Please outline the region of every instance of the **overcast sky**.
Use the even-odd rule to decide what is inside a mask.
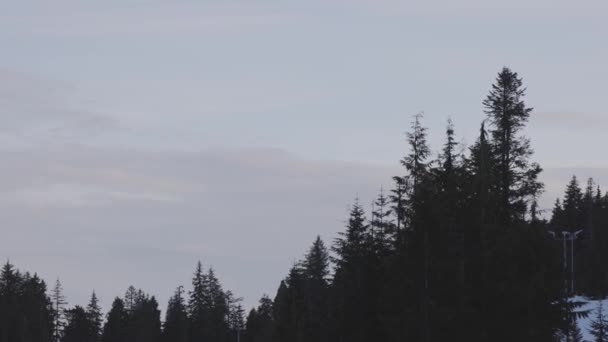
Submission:
[[[0,1],[0,236],[0,259],[9,259],[20,268],[35,271],[50,281],[60,276],[72,304],[83,304],[93,288],[99,293],[105,308],[131,284],[157,295],[163,305],[177,285],[188,285],[197,260],[214,266],[225,287],[244,297],[249,307],[264,293],[274,296],[279,281],[319,233],[329,243],[342,228],[348,207],[358,195],[366,207],[380,187],[391,188],[390,176],[400,172],[398,161],[407,151],[403,137],[413,114],[423,110],[434,150],[440,146],[446,120],[451,116],[462,144],[471,144],[484,117],[481,103],[500,68],[507,65],[520,74],[528,88],[527,103],[535,108],[527,132],[537,153],[535,157],[546,169],[543,178],[548,188],[541,205],[549,208],[573,172],[584,178],[592,176],[608,187],[606,85],[608,81],[608,3],[604,1],[515,0],[497,3],[479,0],[410,2],[393,0],[305,1],[59,1]]]

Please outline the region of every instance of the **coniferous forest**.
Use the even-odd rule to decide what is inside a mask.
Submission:
[[[330,342],[413,341],[581,341],[575,319],[589,313],[581,310],[581,302],[570,300],[575,294],[598,299],[606,296],[608,288],[608,195],[592,180],[581,180],[574,176],[550,213],[543,213],[536,202],[543,191],[541,166],[535,162],[531,141],[525,134],[526,124],[534,112],[525,99],[525,84],[516,72],[504,67],[498,74],[481,106],[486,115],[471,146],[463,147],[458,144],[458,126],[450,120],[446,123],[445,142],[439,151],[432,150],[427,143],[427,132],[422,114],[414,116],[406,134],[407,149],[401,161],[402,173],[394,176],[392,188],[380,190],[370,212],[355,198],[343,230],[334,241],[324,242],[311,230],[312,245],[303,258],[292,266],[272,296],[262,296],[257,307],[246,311],[237,295],[223,288],[213,269],[198,263],[188,287],[177,286],[162,315],[154,295],[132,287],[102,310],[95,292],[84,306],[68,304],[59,280],[48,283],[34,273],[24,272],[7,262],[0,273],[0,342]],[[601,313],[593,329],[598,341],[606,341],[606,318]],[[571,253],[576,253],[575,263],[569,262]]]

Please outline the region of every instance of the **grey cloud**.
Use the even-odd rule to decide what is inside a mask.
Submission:
[[[85,104],[80,102],[75,96],[75,90],[67,83],[13,70],[0,68],[0,106],[1,110],[0,135],[15,137],[18,140],[27,141],[70,140],[74,138],[83,138],[104,130],[118,128],[116,120],[101,114],[84,109]]]
[[[25,6],[13,8],[13,13],[2,16],[2,26],[6,26],[14,34],[21,36],[38,36],[54,38],[80,38],[101,39],[111,37],[137,36],[155,38],[166,37],[176,34],[180,35],[229,32],[242,32],[257,27],[267,27],[278,23],[285,24],[290,22],[289,18],[242,3],[211,2],[193,4],[161,3],[151,3],[126,5],[121,2],[114,3],[110,2],[84,5],[80,2],[71,2],[68,6],[55,3],[51,5],[41,5],[34,8]]]
[[[557,111],[553,112],[541,112],[535,113],[532,119],[534,124],[538,124],[546,128],[563,128],[571,130],[574,129],[603,129],[608,127],[608,115],[600,113],[594,113],[570,111]]]

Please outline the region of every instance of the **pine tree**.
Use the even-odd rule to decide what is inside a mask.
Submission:
[[[209,293],[211,302],[210,313],[209,326],[207,330],[207,333],[209,340],[221,342],[226,341],[229,337],[229,326],[228,322],[229,312],[229,305],[227,295],[223,290],[219,280],[215,275],[213,268],[209,268],[207,276]]]
[[[566,230],[573,231],[578,224],[583,218],[583,195],[577,177],[573,176],[567,186],[563,203],[563,215],[564,215],[561,229]]]
[[[127,340],[129,318],[129,314],[125,308],[124,301],[117,297],[113,302],[110,311],[108,312],[101,339],[101,342],[133,342]]]
[[[127,334],[127,341],[138,342],[159,342],[161,337],[161,330],[160,311],[158,308],[158,303],[154,296],[150,296],[140,291],[138,295],[138,300],[136,306],[129,315],[129,322]]]
[[[394,176],[393,180],[395,183],[395,188],[391,190],[391,193],[389,197],[391,204],[391,210],[396,218],[395,236],[397,241],[402,243],[405,241],[397,240],[398,239],[403,237],[403,232],[408,226],[408,204],[407,202],[408,196],[411,190],[411,185],[409,179],[404,176]]]
[[[199,261],[192,282],[193,287],[188,303],[189,320],[190,334],[189,332],[190,341],[211,340],[221,342],[226,340],[229,336],[228,318],[229,312],[228,299],[226,294],[222,289],[221,285],[212,268],[205,274]]]
[[[265,295],[259,300],[259,306],[251,310],[247,318],[245,340],[247,342],[270,342],[277,341],[277,333],[275,325],[275,310],[272,299]]]
[[[428,166],[427,159],[430,154],[430,149],[427,143],[427,128],[422,125],[421,121],[423,117],[423,113],[417,113],[414,117],[411,128],[412,130],[406,134],[408,143],[410,147],[410,153],[404,157],[401,163],[409,173],[408,176],[412,181],[413,187],[415,192],[417,187],[420,183],[422,177],[424,177]]]
[[[529,140],[520,134],[531,114],[532,108],[527,107],[523,100],[526,90],[521,79],[518,74],[505,67],[499,73],[488,96],[483,102],[486,113],[492,125],[490,132],[492,137],[492,156],[495,162],[495,170],[497,177],[496,191],[498,201],[497,212],[498,224],[507,225],[513,222],[520,221],[525,217],[528,201],[537,196],[544,186],[538,180],[538,176],[542,170],[538,164],[529,162],[532,153]]]
[[[335,255],[334,260],[336,267],[332,291],[332,315],[334,319],[334,329],[333,340],[356,341],[367,341],[375,338],[375,332],[378,327],[377,322],[378,317],[375,311],[378,293],[374,292],[373,265],[371,261],[374,254],[370,236],[370,227],[361,206],[357,200],[352,207],[345,232],[341,232],[332,249]]]
[[[135,310],[137,306],[139,301],[141,301],[141,292],[137,290],[134,286],[130,285],[127,289],[125,293],[124,300],[125,310],[130,313]]]
[[[310,248],[302,264],[307,278],[314,282],[316,285],[324,287],[327,286],[327,279],[329,275],[329,253],[323,241],[320,236],[318,236]]]
[[[209,314],[208,310],[209,304],[208,285],[208,281],[207,277],[204,273],[201,262],[199,260],[192,281],[192,290],[191,290],[188,302],[189,324],[189,337],[191,342],[197,342],[203,340],[205,337],[205,329],[207,324]]]
[[[393,219],[392,220],[393,212],[390,207],[389,198],[384,194],[384,190],[381,188],[378,197],[373,203],[372,217],[370,223],[374,248],[380,258],[387,258],[393,251],[394,244],[396,240],[396,228]]]
[[[25,331],[26,340],[30,339],[39,342],[48,342],[52,340],[53,328],[53,315],[52,306],[50,299],[47,295],[47,288],[45,282],[35,274],[32,277],[27,271],[22,278],[20,284],[18,299],[20,309],[17,313],[22,316],[21,320],[25,322],[23,327]]]
[[[95,292],[93,291],[88,305],[86,309],[86,314],[88,318],[91,323],[90,328],[91,329],[90,333],[91,341],[97,341],[101,338],[103,320],[103,316],[99,302]]]
[[[169,301],[167,308],[162,337],[162,341],[167,342],[188,342],[188,321],[187,310],[183,296],[184,292],[183,287],[179,286]]]
[[[23,274],[8,262],[0,270],[0,342],[25,341],[48,342],[53,340],[53,311],[51,302],[46,293],[46,283],[35,274],[33,276],[28,272]]]
[[[292,319],[291,306],[291,297],[290,290],[287,285],[285,280],[281,281],[273,302],[272,309],[272,316],[274,319],[274,326],[275,332],[274,336],[277,342],[289,341],[294,333],[293,328],[291,323]],[[250,323],[248,320],[248,333],[252,336],[257,336],[258,334],[254,328],[250,328]],[[256,317],[262,314],[256,311],[254,313]]]
[[[432,225],[424,220],[429,211],[427,196],[433,191],[429,187],[428,158],[430,154],[430,149],[427,143],[427,129],[421,124],[422,113],[415,115],[411,128],[411,132],[407,132],[407,138],[410,149],[410,153],[404,157],[401,163],[407,171],[412,183],[412,192],[409,199],[411,214],[411,227],[413,250],[413,257],[416,263],[417,273],[415,277],[418,279],[417,286],[420,292],[420,314],[421,341],[426,342],[430,341],[430,257],[430,229]]]
[[[329,315],[329,308],[328,304],[329,294],[329,285],[328,281],[329,269],[329,253],[319,235],[317,238],[309,250],[302,264],[305,279],[304,300],[303,334],[307,341],[316,341],[320,342],[327,341],[329,337],[329,329],[328,325]]]
[[[602,301],[599,301],[596,310],[596,314],[595,319],[591,322],[591,326],[589,331],[594,338],[594,342],[604,342],[608,341],[608,320],[603,311]]]
[[[66,317],[67,323],[63,333],[62,342],[96,342],[95,336],[92,336],[93,326],[94,322],[90,318],[85,309],[79,306],[75,306],[74,308],[66,311]]]
[[[65,319],[65,307],[67,304],[66,298],[63,294],[63,289],[61,283],[59,279],[57,279],[54,287],[51,294],[51,298],[53,305],[53,322],[54,330],[53,337],[55,342],[59,342],[62,336],[63,330],[66,324]]]
[[[241,336],[242,336],[245,329],[245,312],[241,304],[243,298],[239,298],[235,297],[231,291],[227,291],[226,294],[228,305],[229,310],[228,317],[228,327],[230,331],[230,340],[240,340]]]

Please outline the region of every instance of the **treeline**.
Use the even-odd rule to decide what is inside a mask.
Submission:
[[[566,257],[575,260],[567,260],[566,264],[569,271],[568,276],[571,282],[570,286],[572,292],[589,296],[605,298],[608,294],[608,193],[604,193],[600,187],[591,179],[589,178],[583,191],[576,176],[567,184],[563,200],[557,199],[553,209],[549,227],[556,235],[556,239],[564,239],[563,232],[578,233],[573,241],[566,241]]]
[[[533,161],[530,140],[522,133],[533,110],[524,103],[525,89],[521,78],[507,67],[500,71],[482,105],[488,118],[481,124],[474,144],[466,148],[458,145],[453,122],[447,123],[445,143],[435,158],[429,145],[422,115],[416,115],[407,136],[409,151],[401,161],[403,173],[393,177],[394,185],[386,191],[381,190],[371,205],[363,205],[356,199],[346,221],[346,228],[328,248],[318,237],[302,260],[294,264],[273,298],[266,296],[246,316],[238,298],[223,290],[212,270],[205,271],[198,264],[190,292],[179,287],[170,301],[162,325],[157,300],[141,291],[130,288],[124,298],[117,298],[103,321],[95,296],[86,308],[75,307],[63,312],[59,283],[48,297],[44,282],[35,276],[21,275],[7,264],[0,277],[0,342],[29,341],[87,341],[120,342],[134,341],[211,342],[235,341],[254,342],[484,341],[574,341],[579,334],[575,322],[580,304],[567,300],[571,294],[566,285],[570,268],[564,266],[563,241],[551,236],[550,231],[586,229],[577,245],[580,265],[575,265],[581,292],[603,295],[607,287],[606,272],[600,263],[605,260],[607,196],[597,189],[582,191],[575,182],[570,185],[564,200],[557,203],[550,222],[543,218],[536,202],[544,186],[537,178],[543,169]]]
[[[240,303],[242,299],[234,297],[230,291],[224,291],[212,268],[204,271],[199,261],[192,282],[192,290],[186,294],[181,286],[176,289],[175,293],[169,301],[163,324],[157,300],[140,289],[130,286],[123,297],[115,298],[105,318],[94,291],[86,308],[79,306],[69,307],[59,280],[49,292],[45,283],[36,275],[22,274],[9,263],[5,264],[0,275],[0,342],[154,342],[235,341],[244,329],[245,312]]]

